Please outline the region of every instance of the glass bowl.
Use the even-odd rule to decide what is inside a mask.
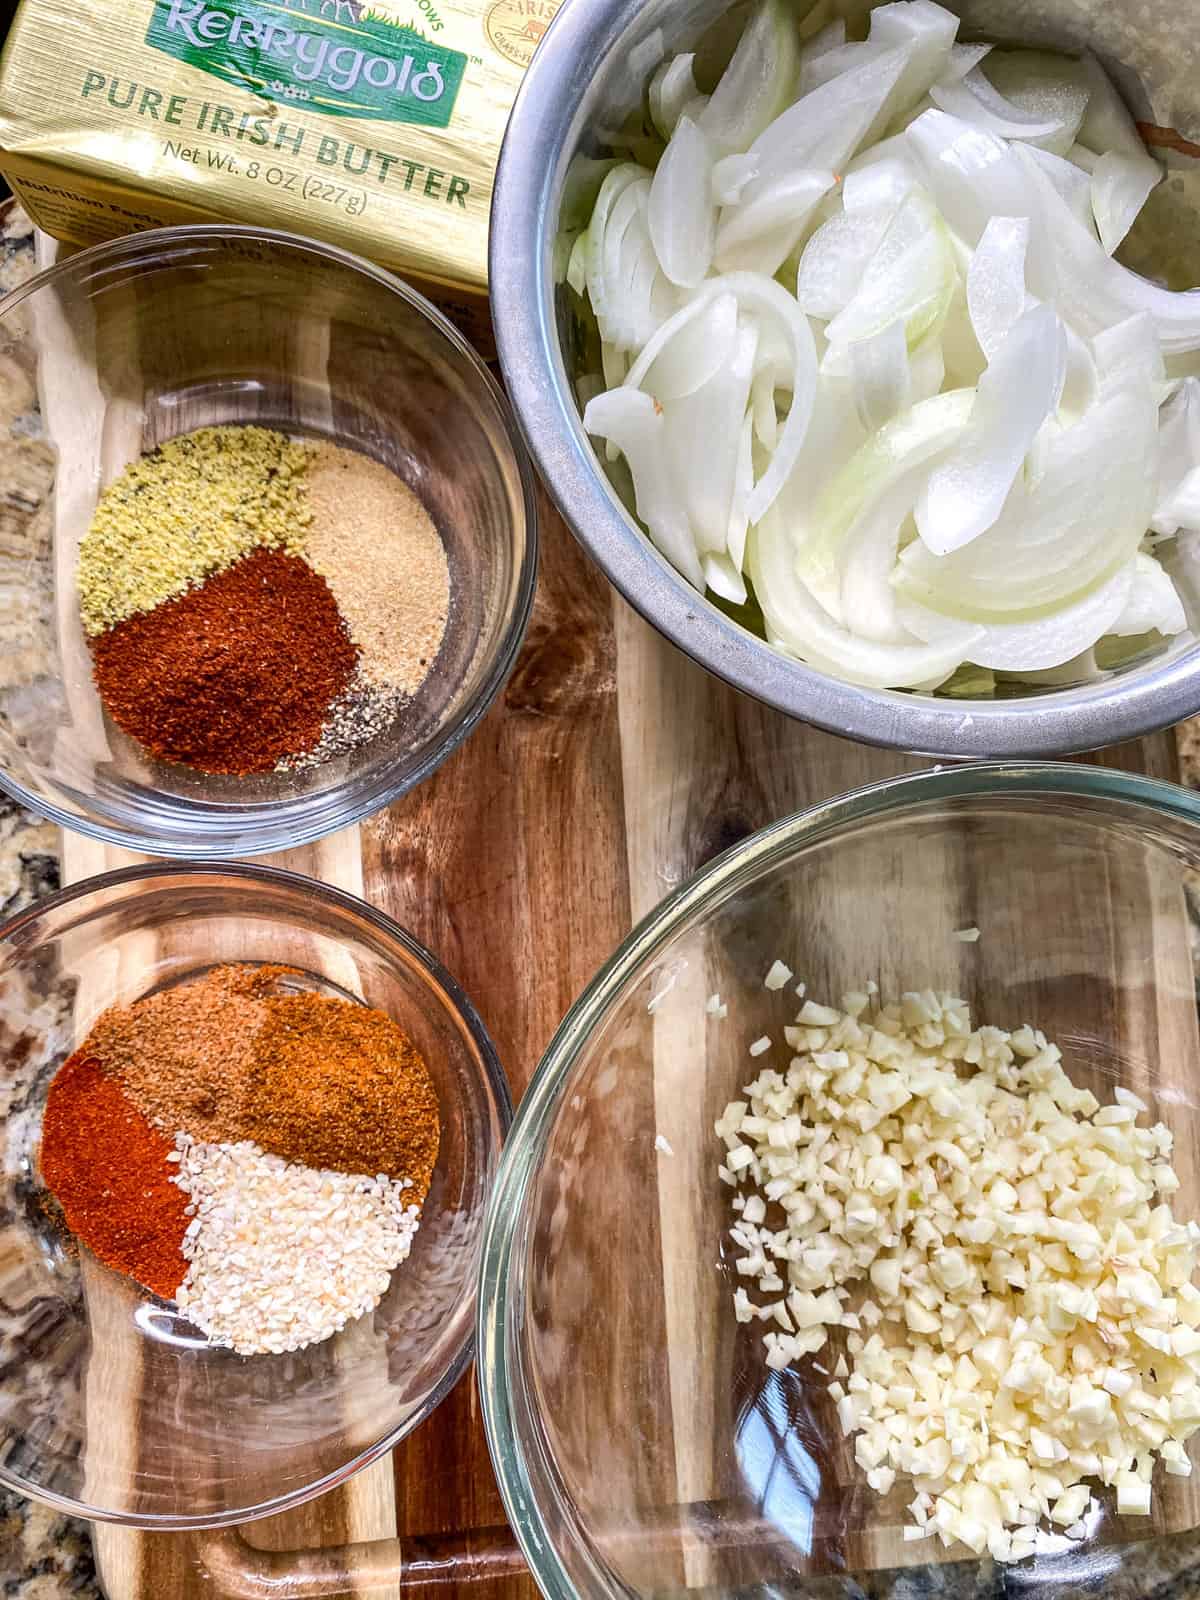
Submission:
[[[402,281],[339,249],[266,229],[222,225],[177,227],[134,235],[76,254],[0,299],[0,366],[31,395],[30,409],[0,424],[15,549],[5,549],[4,648],[0,653],[0,785],[17,799],[70,828],[150,854],[190,858],[259,854],[312,840],[366,816],[422,780],[464,739],[495,697],[513,666],[531,606],[537,562],[533,478],[502,395],[478,358],[442,314]],[[142,452],[202,425],[253,423],[358,449],[396,471],[423,501],[446,544],[452,601],[445,638],[423,686],[386,731],[357,751],[310,770],[245,778],[212,776],[156,760],[105,717],[95,689],[74,581],[77,548],[102,489]]]
[[[1118,1083],[1138,1092],[1173,1130],[1181,1189],[1171,1202],[1177,1217],[1200,1217],[1200,1046],[1193,897],[1200,880],[1200,798],[1174,786],[1080,766],[987,764],[894,779],[777,823],[732,849],[670,896],[635,929],[566,1017],[521,1104],[489,1208],[479,1304],[478,1368],[489,1442],[509,1517],[548,1600],[671,1593],[687,1588],[780,1596],[967,1594],[1167,1593],[1170,1564],[1193,1560],[1200,1514],[1195,1480],[1156,1474],[1154,1517],[1115,1517],[1109,1490],[1079,1543],[1048,1535],[1036,1555],[1010,1571],[970,1560],[964,1547],[901,1540],[913,1489],[901,1479],[883,1499],[865,1485],[813,1362],[768,1370],[758,1325],[735,1322],[731,1193],[716,1176],[724,1151],[712,1124],[762,1066],[786,1067],[786,1047],[751,1060],[748,1044],[796,1015],[794,990],[767,991],[763,976],[780,957],[819,1001],[875,980],[886,995],[933,986],[964,994],[978,1023],[1036,1024],[1062,1046],[1066,1071],[1107,1103]],[[729,1007],[724,1020],[705,1012],[714,991]],[[975,924],[978,943],[954,937]]]
[[[470,1002],[436,960],[397,924],[352,896],[287,872],[240,865],[211,869],[158,865],[99,876],[41,902],[0,928],[0,1089],[3,1231],[0,1252],[0,1483],[73,1514],[151,1528],[211,1527],[269,1514],[317,1495],[390,1449],[434,1408],[469,1360],[484,1209],[511,1111],[506,1082],[491,1043]],[[246,1357],[210,1347],[183,1318],[68,1243],[46,1216],[36,1154],[44,1096],[54,1071],[106,1005],[136,999],[230,960],[295,965],[306,988],[377,1006],[398,1021],[426,1057],[441,1107],[441,1149],[419,1232],[379,1306],[330,1340],[291,1355]]]

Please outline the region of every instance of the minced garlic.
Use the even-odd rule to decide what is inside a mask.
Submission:
[[[1165,1199],[1179,1188],[1167,1127],[1137,1125],[1146,1104],[1121,1086],[1108,1106],[1069,1081],[1058,1048],[1036,1029],[973,1028],[965,1001],[926,990],[887,1006],[856,991],[840,1010],[807,1002],[785,1034],[795,1055],[785,1073],[764,1069],[715,1125],[728,1150],[719,1175],[733,1188],[738,1275],[758,1285],[760,1302],[738,1287],[733,1300],[737,1320],[769,1322],[767,1365],[780,1368],[824,1348],[831,1329],[847,1330],[829,1390],[869,1486],[886,1494],[902,1472],[913,1480],[911,1539],[932,1535],[1005,1561],[1031,1554],[1045,1536],[1038,1525],[1080,1537],[1093,1500],[1088,1480],[1113,1487],[1120,1514],[1149,1514],[1155,1457],[1174,1475],[1191,1472],[1185,1442],[1200,1425],[1200,1291],[1192,1284],[1200,1226],[1176,1221]]]

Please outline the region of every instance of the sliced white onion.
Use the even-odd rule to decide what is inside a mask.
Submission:
[[[903,48],[909,52],[908,63],[868,132],[868,138],[882,134],[887,123],[911,110],[927,93],[944,72],[956,39],[959,21],[953,13],[931,0],[894,0],[891,4],[877,5],[870,11],[869,42]]]
[[[1163,169],[1146,154],[1134,157],[1110,150],[1097,159],[1091,177],[1090,194],[1096,224],[1104,249],[1111,255],[1122,242],[1153,189],[1164,177]]]
[[[1150,395],[1133,392],[1103,398],[1073,426],[1063,430],[1048,453],[1040,480],[1032,490],[1016,482],[1001,516],[991,528],[963,549],[937,557],[919,540],[902,550],[895,580],[905,595],[946,614],[981,623],[1034,620],[1087,595],[1137,553],[1152,511],[1157,478],[1155,409]]]
[[[588,236],[586,230],[574,240],[568,260],[565,275],[565,282],[581,297],[587,293],[587,272]]]
[[[912,380],[904,320],[898,319],[874,336],[850,345],[850,376],[859,417],[867,431],[879,430],[896,414],[908,408],[911,402]]]
[[[804,249],[797,276],[796,297],[801,308],[810,316],[827,319],[842,311],[858,290],[867,266],[877,251],[896,213],[896,208],[886,205],[839,213],[818,228]]]
[[[1024,148],[1029,156],[1034,160],[1079,221],[1088,231],[1094,227],[1094,217],[1090,173],[1074,162],[1033,145],[1026,144]]]
[[[886,47],[878,43],[857,42],[843,43],[833,46],[813,57],[802,60],[797,83],[797,91],[801,98],[828,83],[878,59]]]
[[[1150,528],[1161,536],[1170,536],[1178,531],[1181,522],[1172,516],[1170,509],[1172,498],[1193,468],[1200,467],[1200,380],[1191,377],[1184,380],[1177,393],[1161,408],[1159,426],[1159,472],[1155,509],[1150,521]]]
[[[827,324],[826,335],[831,348],[872,337],[898,319],[903,319],[909,344],[916,344],[944,318],[955,285],[955,268],[945,228],[923,191],[915,191],[901,205],[867,266],[853,299]],[[836,356],[831,357],[830,370],[836,370]]]
[[[960,79],[943,80],[932,85],[929,94],[935,106],[973,125],[1000,137],[1012,139],[1040,139],[1062,132],[1063,125],[1060,120],[1031,117],[997,91],[978,66]]]
[[[817,669],[846,680],[874,688],[910,688],[946,677],[969,653],[973,634],[964,634],[965,650],[959,646],[884,645],[859,638],[833,620],[812,596],[797,574],[795,547],[778,509],[773,509],[752,531],[747,553],[749,569],[771,636],[779,645]]]
[[[753,488],[754,474],[753,451],[753,427],[751,417],[746,417],[743,422],[737,458],[727,540],[727,550],[729,558],[738,573],[744,571],[745,549],[749,525],[748,512],[749,497]]]
[[[821,170],[840,171],[859,145],[913,56],[913,47],[905,46],[888,50],[796,101],[779,115],[755,140],[752,149],[760,159],[764,176],[802,165]]]
[[[1191,531],[1200,530],[1200,466],[1192,469],[1182,478],[1173,491],[1156,509],[1155,518],[1177,529],[1182,528]]]
[[[1092,335],[1144,310],[1153,317],[1163,354],[1177,354],[1200,349],[1200,290],[1173,292],[1147,281],[1108,256],[1097,238],[1082,227],[1033,160],[1019,147],[1013,147],[1015,157],[1036,180],[1036,198],[1047,220],[1059,266],[1059,305],[1063,314],[1081,333]]]
[[[891,583],[903,527],[908,522],[919,486],[919,475],[914,473],[901,480],[867,508],[847,534],[840,553],[837,619],[858,637],[882,644],[907,644],[930,642],[919,639],[904,626],[897,612],[897,594]],[[959,624],[958,646],[971,630],[970,624]]]
[[[729,557],[722,553],[709,553],[702,558],[702,567],[707,588],[721,597],[736,605],[744,604],[748,596],[744,579]]]
[[[939,394],[946,384],[946,368],[942,338],[938,332],[925,337],[909,354],[910,389],[910,403],[914,405]]]
[[[1072,660],[1108,633],[1128,602],[1133,587],[1134,563],[1129,562],[1090,595],[1036,621],[990,624],[971,645],[970,658],[978,666],[1018,673],[1053,668]],[[946,617],[919,605],[902,600],[897,603],[896,616],[908,631],[926,643],[958,643],[967,624],[958,619]]]
[[[750,422],[752,433],[769,452],[777,446],[779,429],[775,395],[776,383],[773,363],[768,363],[756,372],[752,385]]]
[[[1030,237],[1026,255],[1026,280],[1031,293],[1043,300],[1054,300],[1057,287],[1053,258],[1044,222],[1028,179],[1028,167],[1018,157],[1022,146],[1013,145],[944,112],[935,109],[924,113],[908,127],[906,136],[935,205],[951,229],[970,247],[976,247],[991,216],[1024,216],[1029,219]]]
[[[1092,342],[1100,394],[1126,392],[1139,384],[1156,388],[1165,382],[1165,370],[1153,320],[1147,312],[1141,312],[1110,328],[1097,333]]]
[[[1153,631],[1170,638],[1188,627],[1185,611],[1175,584],[1157,561],[1150,555],[1139,552],[1135,560],[1133,581],[1124,608],[1107,631],[1122,637],[1139,636]]]
[[[748,150],[786,105],[798,70],[799,44],[795,23],[780,0],[763,0],[739,39],[735,52],[699,118],[701,127],[721,154]]]
[[[662,64],[656,71],[649,84],[648,101],[651,119],[656,129],[664,140],[670,140],[684,111],[700,95],[694,76],[694,53],[677,55]]]
[[[614,336],[618,327],[619,308],[611,303],[608,274],[605,265],[605,253],[610,220],[618,200],[633,184],[644,181],[650,175],[633,163],[623,163],[609,171],[601,185],[585,237],[587,241],[585,261],[587,294],[603,341],[615,345],[619,342]]]
[[[989,361],[1025,310],[1027,297],[1025,283],[1025,262],[1030,233],[1029,218],[994,216],[987,223],[970,263],[967,275],[966,293],[972,329],[985,356]]]
[[[650,237],[663,272],[672,283],[685,288],[695,287],[707,276],[713,257],[716,223],[712,192],[713,150],[706,136],[688,116],[682,115],[656,170],[649,190],[647,220]]]
[[[944,70],[940,80],[944,82],[962,79],[982,62],[992,50],[992,45],[955,43],[952,47]]]
[[[1089,92],[1087,107],[1077,135],[1078,141],[1099,156],[1108,153],[1118,153],[1133,159],[1146,155],[1145,147],[1126,104],[1097,58],[1090,53],[1085,53],[1080,64]]]
[[[733,153],[715,162],[712,171],[712,197],[715,204],[722,206],[739,203],[745,188],[760,175],[760,159],[751,153]]]
[[[687,517],[701,555],[726,552],[740,440],[748,404],[758,342],[757,326],[753,319],[739,320],[734,356],[697,390],[664,406],[666,450],[681,490]]]
[[[821,197],[835,185],[834,173],[800,169],[768,181],[764,186],[755,185],[755,197],[748,202],[723,210],[716,236],[715,261],[719,271],[752,270],[772,277],[797,245]]]
[[[1036,138],[1033,143],[1060,156],[1065,156],[1076,139],[1089,101],[1089,89],[1081,63],[1061,54],[1024,49],[991,51],[982,70],[993,86],[1007,101],[1029,117],[1058,124],[1055,132]]]
[[[861,164],[856,163],[843,179],[841,191],[842,203],[846,213],[864,209],[898,208],[916,186],[918,181],[916,170],[900,148],[896,154]]]
[[[627,376],[634,386],[643,388],[661,403],[688,396],[710,380],[718,370],[733,358],[737,333],[737,300],[732,294],[725,294],[707,301],[690,317],[675,316],[676,332],[662,343],[647,363],[644,352]]]
[[[802,74],[805,65],[825,54],[844,45],[846,41],[846,24],[844,18],[836,17],[806,39],[801,48],[800,57]]]
[[[1062,325],[1050,307],[1038,306],[1024,313],[1001,343],[980,380],[969,427],[960,442],[931,473],[914,512],[920,538],[934,555],[946,555],[971,543],[996,522],[1038,430],[1056,408],[1065,376],[1066,352]]]
[[[637,514],[659,551],[698,589],[703,590],[703,573],[677,485],[673,482],[666,458],[664,439],[665,422],[663,413],[650,396],[634,388],[620,387],[595,397],[588,404],[583,419],[586,431],[613,444],[624,456],[633,481]]]
[[[974,391],[951,391],[914,406],[865,440],[862,446],[825,485],[811,515],[803,525],[800,561],[805,582],[833,615],[838,615],[841,565],[845,540],[862,517],[901,483],[915,483],[914,475],[951,449],[963,435],[975,401]]]

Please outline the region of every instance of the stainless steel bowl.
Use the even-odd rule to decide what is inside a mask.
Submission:
[[[1132,738],[1200,711],[1200,643],[1190,634],[1092,683],[1063,689],[1026,691],[1011,699],[975,700],[860,688],[829,677],[779,653],[715,608],[660,557],[619,500],[583,430],[573,388],[572,353],[579,336],[567,293],[556,294],[552,260],[573,161],[603,153],[605,129],[616,129],[640,102],[648,78],[664,55],[692,47],[730,8],[726,0],[573,0],[562,8],[534,57],[512,113],[499,167],[492,214],[491,297],[502,365],[521,426],[550,491],[578,539],[626,599],[662,633],[713,673],[786,714],[874,744],[958,757],[1062,754]],[[1192,0],[1163,0],[1151,8],[1126,0],[962,0],[963,32],[1069,49],[1091,48],[1109,66],[1138,118],[1156,126],[1160,146],[1171,144],[1173,131],[1200,139],[1200,37]],[[1126,260],[1182,286],[1200,280],[1193,244],[1200,215],[1200,164],[1192,151],[1169,151],[1170,179],[1158,188]]]

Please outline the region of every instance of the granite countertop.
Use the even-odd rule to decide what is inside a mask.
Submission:
[[[103,1600],[96,1580],[88,1525],[0,1490],[0,1596],[31,1600]],[[59,887],[59,829],[0,793],[0,915],[8,916]],[[0,234],[0,292],[7,292],[34,272],[33,229],[22,213],[11,211]],[[0,512],[7,512],[12,524],[23,525],[38,508],[27,484],[0,483]],[[0,364],[0,415],[4,412],[8,392]]]
[[[105,1600],[97,1581],[88,1524],[0,1490],[0,1597],[27,1600]],[[1150,1544],[1116,1570],[1079,1571],[1054,1585],[1053,1600],[1082,1600],[1103,1594],[1107,1600],[1200,1600],[1200,1538],[1200,1534]],[[8,916],[59,887],[59,838],[57,828],[0,794],[0,916]],[[986,1563],[990,1576],[973,1563],[952,1563],[887,1576],[883,1591],[868,1579],[868,1590],[848,1578],[835,1585],[842,1600],[865,1600],[881,1592],[896,1600],[902,1594],[910,1600],[1003,1600],[1023,1589],[1019,1576],[1015,1586],[1003,1570]],[[9,210],[0,230],[0,294],[16,286],[34,272],[33,229],[20,210]],[[9,513],[9,528],[30,522],[38,510],[37,489],[0,481],[0,514]],[[1199,717],[1177,730],[1183,782],[1200,789],[1200,721]],[[3,362],[0,357],[0,417],[11,397],[6,390]],[[10,423],[18,404],[8,405]]]

